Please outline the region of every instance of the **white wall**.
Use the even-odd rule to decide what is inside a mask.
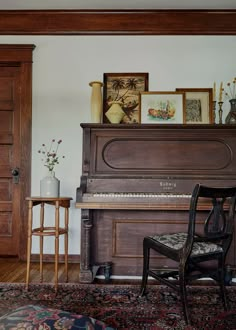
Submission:
[[[37,151],[43,143],[48,144],[52,138],[63,140],[59,151],[66,156],[55,169],[56,175],[61,180],[61,195],[74,197],[70,213],[70,229],[69,254],[80,254],[80,210],[75,208],[75,200],[76,188],[80,185],[82,145],[82,131],[79,123],[90,122],[90,101],[91,89],[88,85],[90,81],[97,80],[103,81],[103,72],[149,72],[149,90],[156,90],[169,91],[178,88],[207,88],[212,87],[215,80],[219,88],[220,81],[226,82],[236,76],[236,36],[92,36],[0,36],[0,43],[35,44],[36,48],[33,53],[33,113],[32,136],[32,195],[39,195],[39,188],[40,180],[46,173]],[[53,245],[48,239],[45,248],[45,253],[53,253]],[[223,119],[227,115],[229,102],[225,102]],[[38,244],[33,243],[33,252],[38,252]]]

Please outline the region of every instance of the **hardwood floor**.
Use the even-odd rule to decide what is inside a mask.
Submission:
[[[19,261],[12,259],[0,258],[0,282],[13,283],[25,283],[26,279],[26,262]],[[79,277],[80,265],[77,263],[70,263],[68,266],[68,276],[69,278],[68,283],[75,283],[79,284]],[[54,263],[48,263],[44,262],[43,267],[43,282],[48,283],[54,283]],[[39,262],[31,262],[30,283],[40,283],[39,268]],[[141,279],[136,280],[122,279],[114,279],[109,282],[111,284],[133,284],[141,285]],[[65,283],[64,263],[60,263],[59,266],[58,279],[58,283]],[[108,283],[101,279],[95,279],[93,283],[100,284],[104,283],[106,284]]]
[[[26,277],[26,262],[19,261],[12,259],[0,258],[0,282],[13,283],[25,283]],[[68,283],[79,283],[79,275],[80,265],[77,263],[70,263],[68,266],[68,271],[69,279]],[[43,267],[43,275],[45,283],[54,283],[54,263],[48,263],[44,262]],[[30,283],[40,283],[39,272],[39,262],[32,262],[31,265],[30,279]],[[135,280],[122,279],[118,280],[113,280],[109,283],[114,284],[134,284],[141,285],[141,279]],[[60,283],[65,283],[64,263],[59,263],[58,282]],[[216,284],[212,281],[207,280],[203,280],[196,283],[198,285],[213,285]],[[106,283],[102,280],[96,279],[94,283]],[[156,280],[149,280],[149,284],[157,284]],[[234,279],[232,285],[236,285],[236,279],[234,275]]]
[[[0,258],[0,282],[13,283],[25,283],[26,279],[26,262],[18,261],[12,259]],[[54,283],[54,263],[48,263],[44,262],[43,267],[43,282],[48,283]],[[68,266],[68,276],[69,278],[68,283],[79,283],[79,275],[80,265],[77,263],[70,263]],[[31,262],[30,283],[40,283],[39,268],[39,262]],[[120,279],[116,280],[112,279],[109,283],[112,284],[141,284],[141,279],[137,280]],[[60,263],[59,266],[58,279],[58,283],[65,283],[64,263]],[[95,279],[94,283],[108,283],[100,279]]]
[[[19,261],[11,259],[0,258],[0,282],[17,283],[25,283],[26,275],[26,262]],[[44,263],[43,268],[43,272],[44,282],[50,283],[54,283],[54,263]],[[80,268],[79,264],[72,263],[68,265],[69,282],[72,283],[79,283],[79,268]],[[30,279],[30,283],[39,283],[40,279],[39,278],[39,263],[34,261],[31,265]],[[63,283],[65,282],[64,265],[65,264],[59,263],[58,281]]]

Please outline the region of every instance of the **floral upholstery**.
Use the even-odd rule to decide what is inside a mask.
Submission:
[[[166,234],[150,236],[149,237],[156,241],[173,249],[177,250],[183,248],[187,238],[187,233],[175,233],[171,234]],[[216,244],[208,242],[194,242],[193,247],[191,254],[191,256],[201,255],[206,253],[223,252],[222,247]]]
[[[0,318],[0,330],[14,329],[29,330],[50,330],[54,329],[59,330],[64,330],[68,329],[73,330],[83,330],[87,329],[92,330],[114,330],[114,328],[108,327],[104,323],[93,318],[82,315],[74,314],[55,309],[32,305],[28,305],[19,308],[1,317]]]

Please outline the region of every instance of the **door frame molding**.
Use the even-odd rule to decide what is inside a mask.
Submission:
[[[221,10],[0,10],[0,35],[236,35],[236,9]]]

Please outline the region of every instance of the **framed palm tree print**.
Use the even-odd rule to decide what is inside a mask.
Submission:
[[[119,102],[123,111],[123,116],[120,122],[123,124],[140,123],[141,119],[141,115],[140,114],[141,110],[140,103],[140,93],[148,90],[148,73],[104,73],[103,81],[104,85],[103,90],[103,123],[109,123],[106,113],[114,102]]]

